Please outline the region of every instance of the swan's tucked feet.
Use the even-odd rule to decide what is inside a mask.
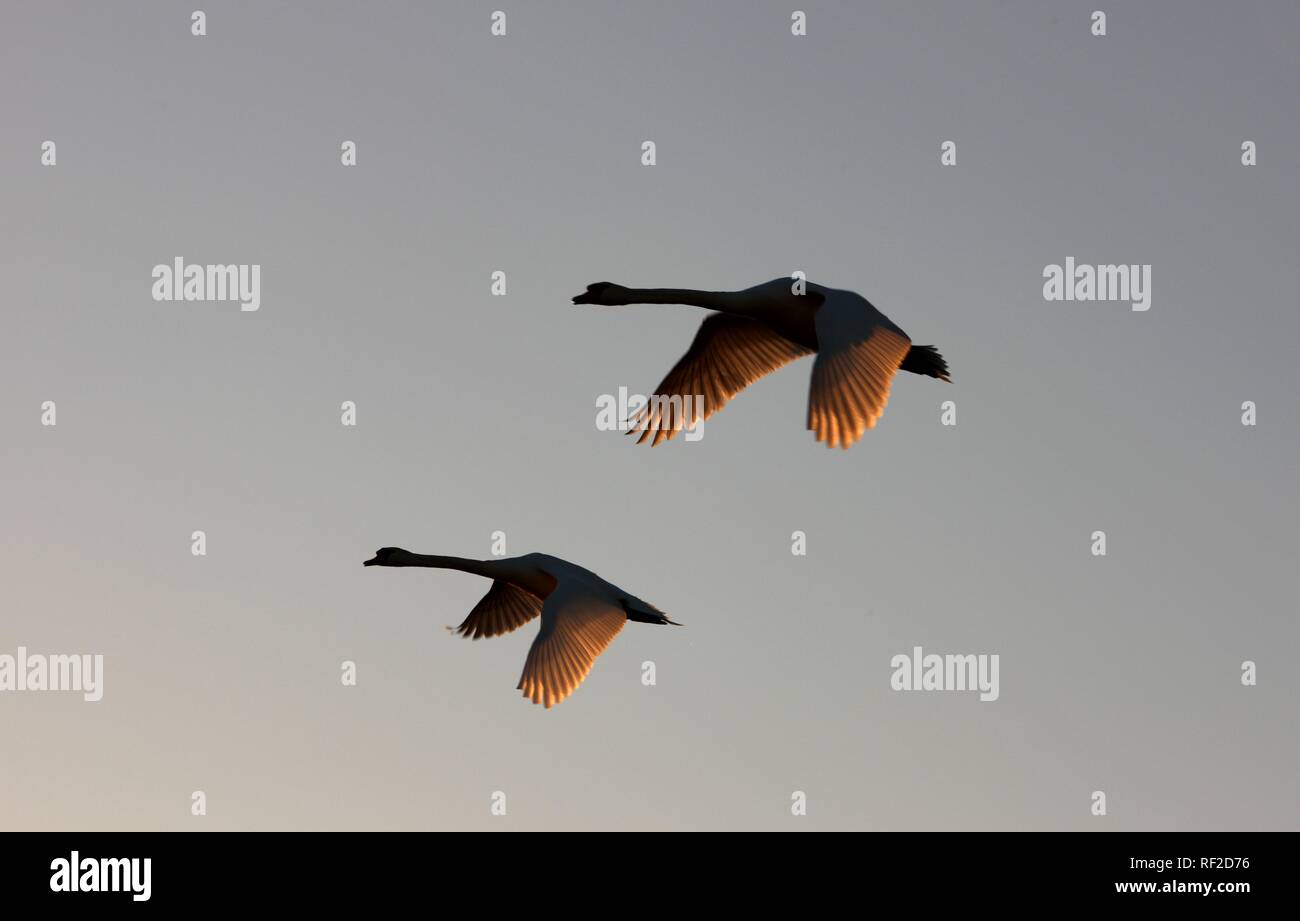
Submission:
[[[624,286],[608,282],[599,282],[588,285],[585,293],[575,296],[572,300],[574,305],[593,304],[605,306],[621,306],[629,303],[627,296],[628,289]]]

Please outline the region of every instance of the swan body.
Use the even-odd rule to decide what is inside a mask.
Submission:
[[[591,284],[573,303],[612,306],[647,303],[693,305],[716,311],[704,320],[689,350],[666,376],[646,405],[633,416],[629,433],[654,446],[717,412],[727,401],[756,380],[805,355],[816,354],[810,390],[807,427],[829,447],[848,448],[874,426],[884,410],[895,372],[903,370],[951,382],[946,362],[933,346],[913,346],[907,334],[863,297],[851,291],[803,282],[803,293],[795,293],[791,278],[780,278],[740,291],[707,291],[667,288],[631,288],[606,282]]]
[[[590,672],[596,658],[605,650],[627,621],[678,625],[653,606],[586,569],[556,557],[538,553],[483,561],[454,557],[417,554],[398,548],[381,548],[364,566],[451,568],[494,580],[491,588],[453,632],[475,640],[509,633],[540,616],[540,628],[528,654],[518,686],[524,696],[548,709],[572,694]]]

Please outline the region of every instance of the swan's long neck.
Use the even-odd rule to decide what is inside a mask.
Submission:
[[[453,569],[490,578],[496,578],[494,571],[496,564],[490,561],[482,561],[450,556],[409,553],[402,565],[435,568]]]
[[[486,578],[508,582],[541,598],[547,597],[555,588],[556,578],[534,566],[527,565],[514,558],[483,561],[457,557],[408,553],[399,565],[451,569],[481,576]]]
[[[630,288],[628,292],[629,302],[634,303],[659,304],[683,304],[731,313],[743,314],[747,312],[747,302],[740,292],[719,292],[677,288]]]

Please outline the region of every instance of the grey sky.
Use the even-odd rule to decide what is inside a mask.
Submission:
[[[189,7],[172,4],[9,4],[0,15],[0,277],[0,466],[0,650],[104,654],[105,696],[1,693],[0,828],[443,828],[1296,829],[1297,559],[1296,251],[1300,8],[1287,2],[1111,4],[1107,37],[1089,35],[1090,3],[567,3],[207,4],[208,36],[189,35]],[[881,425],[849,452],[826,450],[804,428],[809,361],[758,382],[707,424],[703,440],[648,449],[594,426],[598,394],[650,390],[686,348],[704,314],[689,307],[574,308],[568,300],[590,282],[737,289],[792,271],[862,293],[918,341],[941,348],[955,383],[900,377]],[[629,624],[572,699],[546,713],[513,689],[533,629],[475,644],[447,636],[488,585],[458,572],[363,569],[377,546],[486,558],[495,529],[513,554],[537,550],[571,559],[663,608],[685,629]],[[890,691],[890,658],[919,644],[931,653],[999,653],[1001,697]],[[261,307],[152,301],[150,270],[175,259],[262,265]],[[1065,260],[1152,264],[1153,305],[1044,302],[1041,271]],[[809,35],[789,35],[790,9],[808,10]],[[508,36],[488,35],[494,8],[508,9]],[[339,165],[341,141],[357,141],[359,166]],[[1109,816],[1089,816],[1091,791],[1107,792]],[[342,660],[358,662],[358,687],[339,685]],[[939,166],[941,141],[958,143],[958,166]],[[191,791],[207,792],[208,816],[189,816]],[[42,401],[58,402],[58,427],[40,426]],[[790,817],[793,790],[808,793],[809,816]],[[641,141],[657,142],[658,166],[639,165]],[[358,426],[339,425],[341,401],[357,402]],[[1240,685],[1244,659],[1259,663],[1258,687]],[[508,296],[488,295],[495,269],[508,272]],[[507,792],[509,816],[488,815],[494,790]],[[1258,143],[1259,165],[1240,166],[1242,141]],[[939,425],[941,401],[957,402],[958,425]],[[208,556],[190,556],[193,530],[208,533]],[[793,530],[808,533],[808,556],[790,555]],[[1259,404],[1259,425],[1240,425],[1244,400]],[[45,139],[57,142],[58,166],[39,165]],[[1108,556],[1089,554],[1096,529],[1107,531]],[[656,662],[658,685],[640,685],[644,660]]]

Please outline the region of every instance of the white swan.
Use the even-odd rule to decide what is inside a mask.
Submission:
[[[573,298],[573,303],[612,306],[644,303],[693,305],[717,311],[703,322],[691,346],[655,391],[655,397],[630,420],[641,444],[653,435],[653,446],[719,411],[726,402],[750,383],[804,355],[817,353],[812,373],[807,425],[826,446],[847,448],[875,425],[885,408],[892,379],[898,369],[950,381],[947,364],[934,346],[914,346],[906,334],[859,294],[806,282],[806,293],[794,294],[792,278],[780,278],[741,291],[719,292],[664,288],[642,289],[601,282],[587,286],[586,292]],[[698,396],[703,396],[703,407],[696,406]]]
[[[526,697],[549,708],[567,698],[584,680],[596,660],[629,620],[645,623],[679,625],[649,604],[583,568],[552,556],[534,553],[519,557],[480,561],[456,557],[416,554],[400,548],[381,548],[364,566],[423,567],[454,569],[493,579],[493,585],[454,632],[476,640],[512,632],[540,614],[540,628],[528,654],[518,687]]]

